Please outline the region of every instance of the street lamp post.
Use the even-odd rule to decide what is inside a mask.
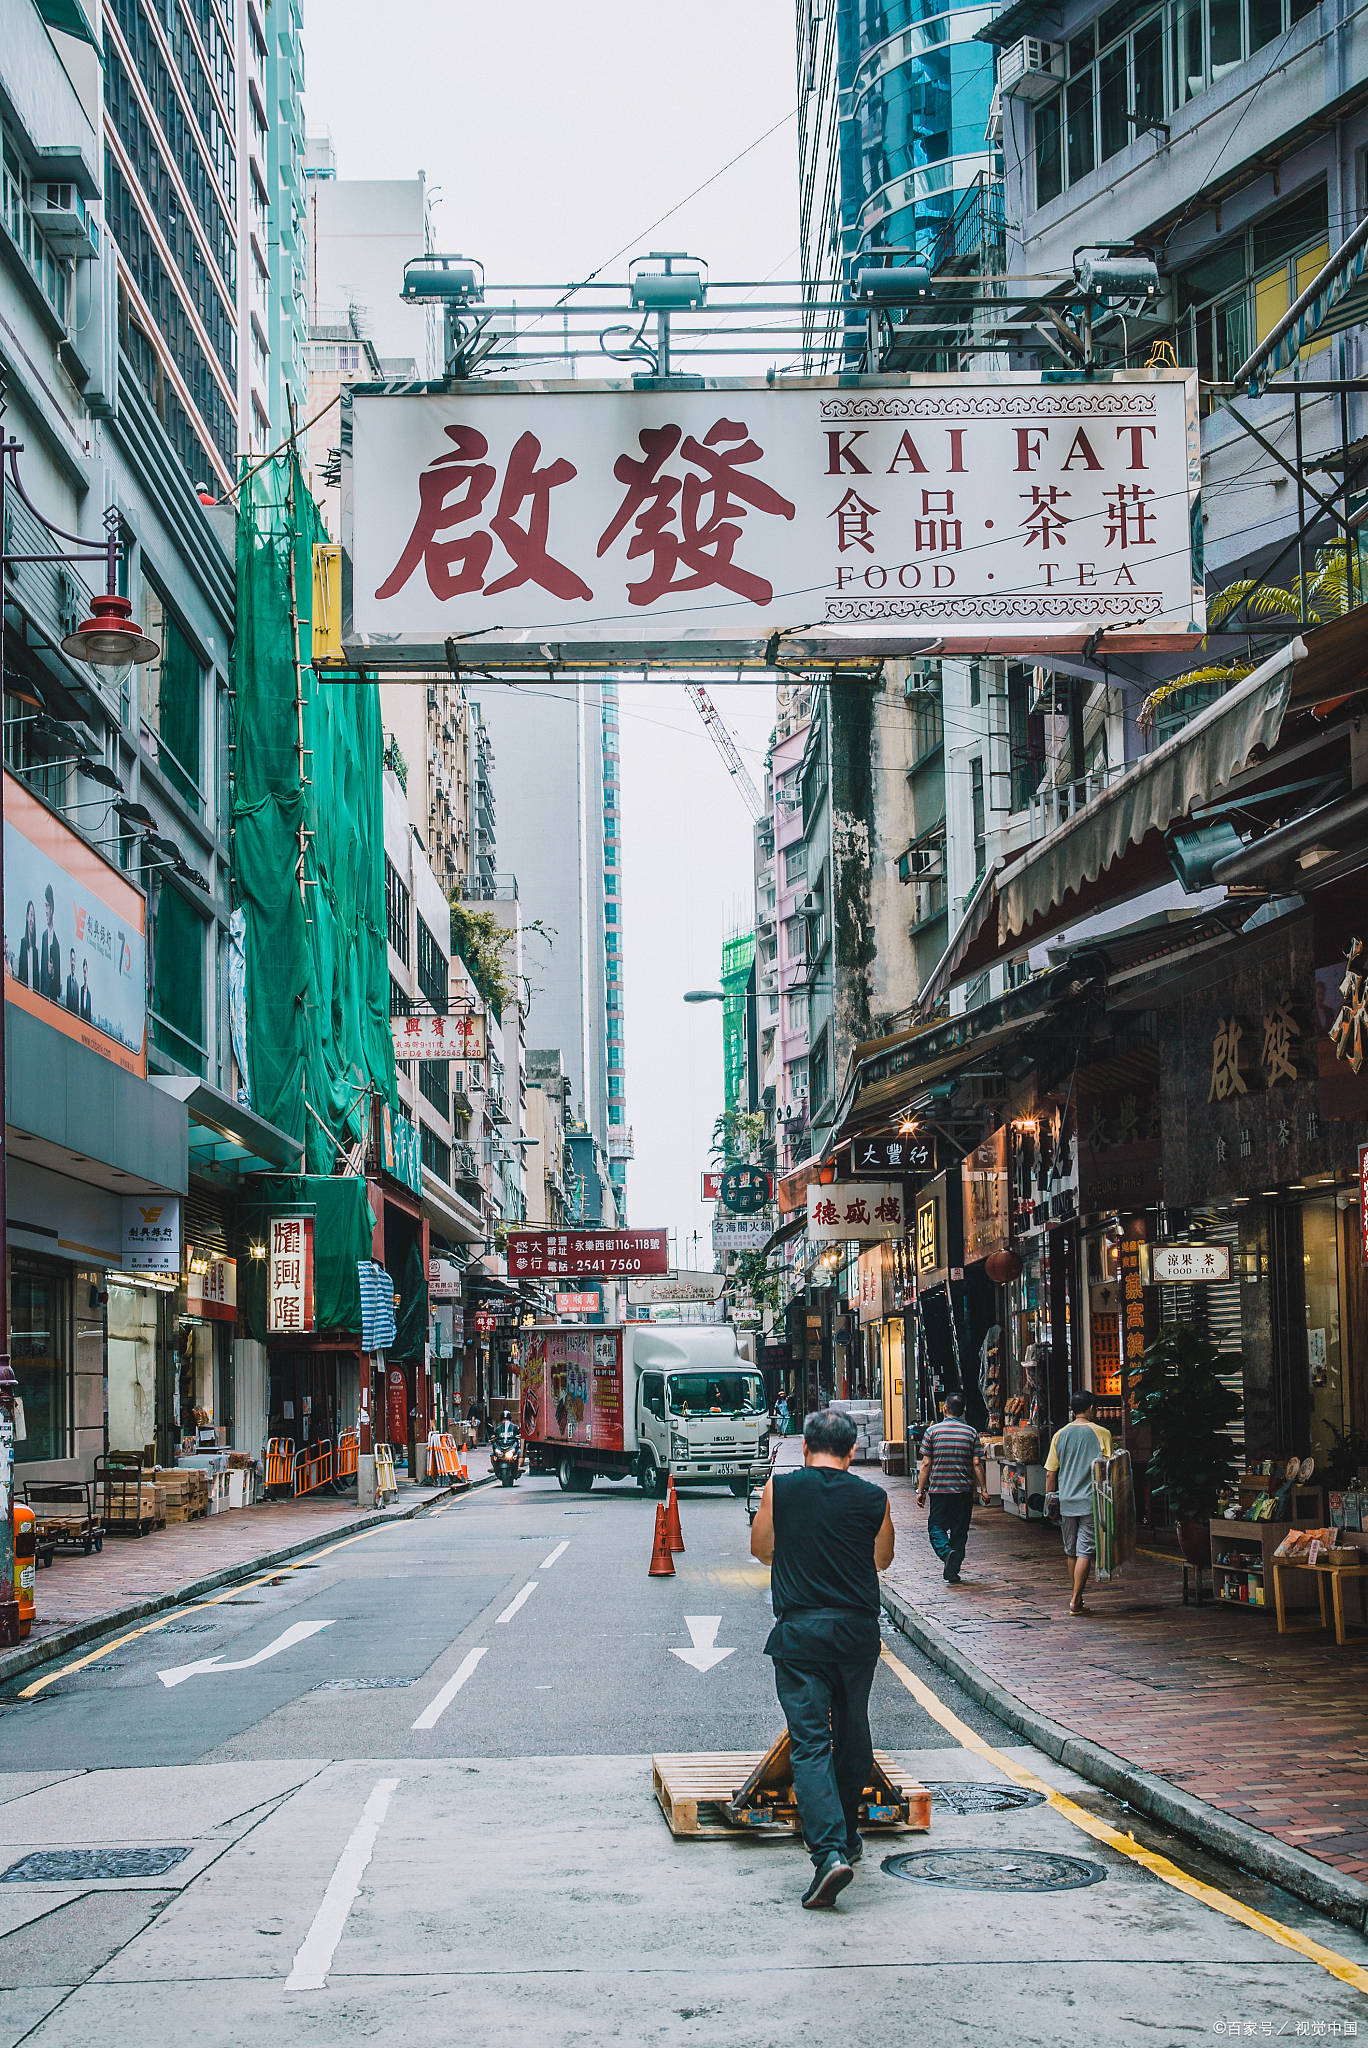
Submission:
[[[5,576],[12,565],[102,563],[106,571],[106,592],[91,599],[91,615],[60,643],[68,656],[96,667],[122,668],[155,658],[161,650],[132,619],[130,601],[118,593],[117,580],[121,549],[118,512],[111,507],[104,514],[104,535],[99,543],[59,528],[38,510],[26,493],[18,473],[18,458],[25,444],[12,437],[3,423],[4,389],[0,379],[0,732],[3,726]],[[20,1639],[20,1617],[14,1582],[13,1512],[16,1379],[10,1357],[9,1277],[7,1231],[7,1133],[0,1131],[0,1386],[0,1645],[16,1645]],[[5,546],[7,493],[12,490],[46,534],[67,545],[53,553],[12,552]],[[3,751],[0,747],[0,952],[8,953],[3,931],[5,873]],[[0,1008],[0,1103],[7,1111],[5,1014]]]

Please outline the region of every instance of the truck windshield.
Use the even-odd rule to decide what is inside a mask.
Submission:
[[[676,1414],[704,1415],[714,1413],[736,1415],[762,1412],[764,1407],[763,1380],[759,1374],[739,1372],[726,1372],[670,1374],[667,1380],[669,1408]]]

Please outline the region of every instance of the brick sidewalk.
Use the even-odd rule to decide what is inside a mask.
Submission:
[[[441,1497],[446,1489],[400,1483],[399,1500],[379,1514],[360,1515],[355,1498],[324,1493],[286,1501],[272,1501],[153,1531],[141,1537],[107,1533],[101,1553],[89,1555],[59,1549],[50,1568],[40,1565],[36,1573],[37,1616],[24,1650],[69,1629],[112,1617],[131,1605],[170,1598],[211,1574],[247,1567],[292,1546],[326,1540],[333,1534],[378,1520],[399,1517],[420,1503]],[[468,1451],[466,1464],[472,1481],[488,1477],[488,1451]]]
[[[1090,1617],[1067,1617],[1068,1588],[1057,1526],[1019,1521],[994,1506],[976,1510],[961,1586],[945,1586],[909,1479],[887,1479],[899,1544],[889,1584],[994,1681],[1032,1708],[1209,1804],[1361,1880],[1368,1880],[1368,1719],[1362,1701],[1368,1677],[1368,1637],[1354,1637],[1340,1650],[1329,1633],[1278,1636],[1272,1612],[1181,1606],[1181,1561],[1142,1555],[1111,1585],[1089,1585]]]

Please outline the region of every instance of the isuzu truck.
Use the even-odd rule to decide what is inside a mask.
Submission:
[[[529,1332],[522,1371],[522,1427],[531,1472],[555,1472],[564,1491],[587,1491],[597,1475],[618,1480],[634,1478],[644,1493],[660,1496],[672,1474],[678,1487],[723,1484],[739,1497],[769,1469],[770,1430],[762,1375],[741,1352],[732,1326],[628,1324],[610,1327],[542,1325]]]

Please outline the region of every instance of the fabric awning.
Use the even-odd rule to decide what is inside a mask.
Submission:
[[[1288,702],[1294,665],[1306,655],[1305,643],[1294,638],[1227,694],[1206,709],[1058,829],[983,879],[920,999],[928,1010],[951,983],[1159,878],[1167,869],[1163,835],[1198,802],[1208,800],[1260,749],[1276,742]]]

